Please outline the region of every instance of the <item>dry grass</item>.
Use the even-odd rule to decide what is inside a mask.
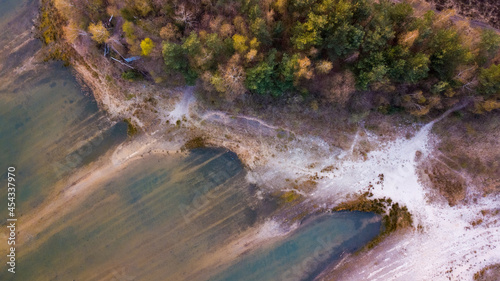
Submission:
[[[474,280],[479,281],[496,281],[500,280],[500,264],[495,264],[486,267],[482,269],[478,272],[474,274]]]
[[[435,159],[428,159],[424,165],[424,173],[429,177],[432,187],[438,191],[442,196],[446,198],[450,205],[455,205],[461,200],[465,199],[466,191],[466,182],[460,175],[457,171],[440,161]]]
[[[463,179],[465,177],[470,185],[475,187],[484,194],[500,191],[500,149],[500,120],[498,111],[483,115],[478,115],[466,112],[461,112],[436,124],[433,132],[439,136],[439,142],[435,156],[437,159],[433,164],[434,168],[430,169],[434,175],[434,181],[439,187],[441,183],[446,185],[443,190],[452,199],[459,199],[464,191],[458,186],[465,183]]]

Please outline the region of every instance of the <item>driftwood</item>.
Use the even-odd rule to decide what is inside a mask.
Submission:
[[[132,69],[136,69],[135,68],[119,60],[112,57],[110,58],[117,62]]]

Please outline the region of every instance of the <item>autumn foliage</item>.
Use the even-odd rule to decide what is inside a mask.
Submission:
[[[66,0],[55,0],[57,9],[69,19],[63,32],[68,42],[74,42],[87,32],[95,43],[121,45],[126,50],[119,55],[112,52],[112,56],[141,55],[149,58],[140,71],[147,73],[164,65],[165,73],[155,74],[182,79],[187,84],[195,84],[198,80],[206,93],[215,93],[230,101],[248,93],[276,97],[295,95],[312,95],[323,101],[345,106],[354,94],[379,93],[384,96],[382,104],[373,103],[374,109],[383,108],[382,112],[390,112],[392,107],[402,109],[416,115],[424,115],[435,109],[443,109],[457,103],[461,98],[472,97],[484,112],[497,109],[500,96],[498,70],[500,38],[494,31],[474,29],[465,21],[453,22],[453,11],[434,12],[430,10],[417,9],[408,1],[395,2],[384,0],[227,0],[223,1],[149,0],[106,1],[98,0]]]

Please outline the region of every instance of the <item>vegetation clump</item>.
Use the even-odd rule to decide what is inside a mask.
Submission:
[[[302,201],[304,198],[301,194],[294,190],[289,190],[287,191],[276,191],[271,194],[272,197],[276,198],[279,205],[294,205]],[[297,219],[299,218],[294,218]]]
[[[475,273],[473,277],[475,281],[492,281],[499,280],[500,276],[500,264],[493,264],[482,269],[478,272]]]
[[[139,80],[143,78],[143,76],[139,71],[135,70],[128,70],[124,72],[122,72],[121,77],[126,80],[133,81]]]
[[[201,137],[196,137],[189,140],[182,146],[181,151],[189,150],[197,148],[201,148],[206,147],[206,142],[205,138],[200,136]]]
[[[46,54],[44,59],[45,61],[52,60],[58,60],[63,61],[65,66],[69,65],[74,53],[73,49],[69,47],[67,43],[63,40],[65,35],[65,31],[67,28],[67,20],[61,15],[59,11],[51,0],[42,0],[41,2],[39,16],[38,20],[36,24],[37,30],[37,36],[46,47]]]
[[[380,234],[366,245],[369,250],[378,244],[391,233],[397,230],[407,228],[413,226],[413,219],[411,214],[408,210],[406,206],[401,206],[397,203],[392,202],[391,198],[372,199],[373,195],[369,190],[353,200],[344,202],[335,207],[332,211],[353,211],[372,212],[383,216]]]
[[[138,133],[138,130],[131,121],[131,119],[129,118],[123,120],[127,125],[127,134],[129,137],[133,136]]]
[[[286,191],[288,192],[284,192],[281,196],[281,199],[286,203],[290,203],[295,201],[299,199],[301,196],[297,192],[293,191]]]
[[[142,52],[140,53],[144,56],[149,56],[154,48],[155,46],[153,41],[149,38],[145,38],[145,39],[141,41],[140,45]]]

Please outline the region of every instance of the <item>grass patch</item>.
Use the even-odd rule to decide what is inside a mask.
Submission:
[[[143,76],[139,71],[135,70],[128,70],[124,72],[121,75],[122,78],[129,81],[135,81],[143,79]]]
[[[411,213],[408,210],[406,206],[401,206],[397,203],[393,203],[391,198],[372,199],[373,194],[368,191],[353,200],[341,203],[331,211],[353,211],[372,212],[383,216],[380,234],[367,244],[365,247],[370,249],[378,244],[391,233],[397,230],[413,226],[413,221]]]
[[[277,191],[272,193],[271,196],[277,198],[277,201],[280,206],[292,204],[290,205],[293,205],[301,201],[304,198],[299,193],[293,190],[289,190],[291,191]]]
[[[288,192],[284,192],[280,197],[280,199],[282,199],[284,203],[289,203],[293,202],[297,200],[301,197],[297,192],[293,191],[286,191]]]
[[[131,121],[131,119],[129,118],[123,120],[127,125],[127,135],[130,137],[136,134],[137,134],[138,130]]]
[[[182,146],[181,151],[191,150],[192,149],[206,147],[206,143],[205,138],[201,137],[196,137],[189,140]]]

